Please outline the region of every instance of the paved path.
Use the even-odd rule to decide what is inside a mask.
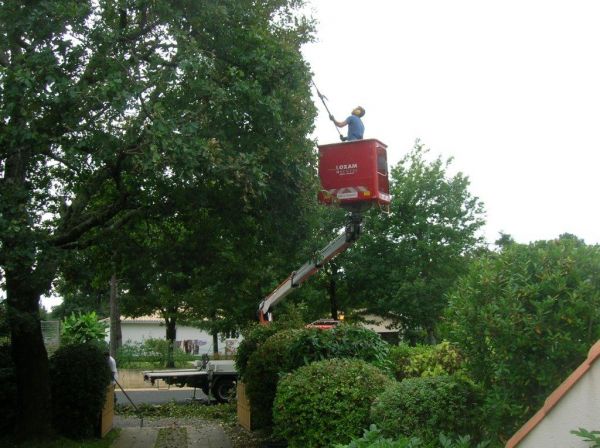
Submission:
[[[224,430],[216,423],[210,421],[195,419],[145,419],[143,428],[139,428],[139,419],[135,418],[127,418],[115,416],[114,427],[122,428],[118,439],[111,446],[111,448],[154,448],[156,443],[158,432],[160,428],[186,428],[188,442],[187,447],[178,447],[171,445],[166,445],[165,448],[232,448],[232,444]]]

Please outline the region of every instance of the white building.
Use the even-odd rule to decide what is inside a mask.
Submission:
[[[166,339],[166,325],[163,319],[157,316],[142,316],[134,318],[126,317],[121,317],[121,323],[122,341],[123,345],[141,343],[149,339]],[[186,352],[194,355],[213,354],[213,336],[205,331],[195,327],[180,325],[176,325],[176,345]],[[236,350],[238,339],[226,339],[219,337],[218,346],[218,352],[224,354]],[[110,341],[110,328],[107,332],[107,341]]]

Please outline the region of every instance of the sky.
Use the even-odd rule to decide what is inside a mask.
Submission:
[[[338,120],[344,119],[357,104],[365,107],[365,138],[376,138],[387,144],[390,165],[397,163],[419,139],[430,149],[432,157],[454,158],[450,169],[464,173],[471,181],[469,191],[483,201],[486,211],[485,239],[492,244],[501,232],[508,233],[519,243],[553,239],[564,233],[571,233],[591,244],[600,244],[598,197],[600,189],[600,0],[508,0],[498,1],[476,0],[310,0],[307,11],[317,20],[316,42],[306,45],[302,50],[313,71],[315,83],[328,100],[328,106]],[[319,99],[314,95],[320,110],[314,134],[320,144],[339,141],[338,135]]]

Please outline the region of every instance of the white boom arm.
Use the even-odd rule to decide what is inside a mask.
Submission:
[[[293,272],[264,299],[260,302],[258,310],[260,322],[265,323],[270,321],[270,309],[303,283],[334,257],[343,252],[355,242],[360,233],[362,217],[358,212],[351,215],[351,221],[346,225],[345,232],[337,237],[318,253],[314,260],[307,262],[296,271]]]

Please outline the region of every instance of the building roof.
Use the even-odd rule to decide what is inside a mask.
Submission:
[[[140,323],[138,324],[147,323],[160,323],[158,324],[164,323],[164,319],[157,315],[147,315],[143,316],[135,317],[120,316],[121,323]],[[101,320],[104,321],[109,322],[111,318],[106,318]]]
[[[586,374],[597,359],[600,358],[600,339],[591,348],[585,361],[556,389],[548,396],[542,408],[513,435],[506,444],[506,448],[514,448],[538,425],[582,377]]]

